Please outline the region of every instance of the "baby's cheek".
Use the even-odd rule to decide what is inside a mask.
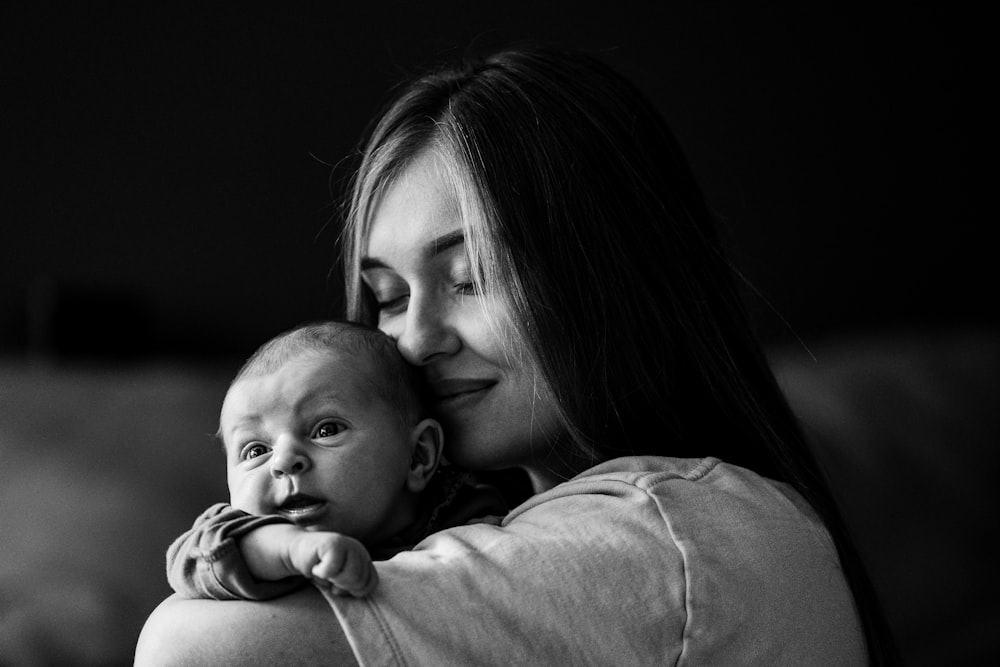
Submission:
[[[232,507],[254,515],[261,515],[269,513],[264,507],[264,494],[266,490],[266,485],[262,485],[253,476],[231,472],[228,477],[228,482],[230,494],[230,503]]]

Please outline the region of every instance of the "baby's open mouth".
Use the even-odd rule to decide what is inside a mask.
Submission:
[[[289,497],[277,507],[277,512],[293,517],[307,515],[320,509],[326,504],[326,501],[306,494],[296,494]]]

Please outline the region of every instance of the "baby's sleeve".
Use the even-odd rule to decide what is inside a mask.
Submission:
[[[210,507],[197,518],[192,528],[176,539],[167,551],[166,567],[168,583],[178,595],[186,598],[224,600],[266,600],[282,596],[299,588],[308,582],[307,578],[295,576],[276,581],[261,580],[254,577],[247,566],[239,547],[238,541],[240,537],[261,526],[289,522],[280,516],[254,516],[221,502]]]

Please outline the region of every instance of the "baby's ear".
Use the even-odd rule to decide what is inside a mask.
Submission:
[[[443,444],[443,434],[441,426],[436,420],[428,418],[418,423],[411,431],[410,438],[413,448],[412,456],[406,486],[408,490],[416,493],[423,490],[433,475],[441,460]]]

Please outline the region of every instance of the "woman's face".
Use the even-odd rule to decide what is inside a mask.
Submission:
[[[547,486],[550,476],[541,462],[547,449],[546,439],[561,429],[553,400],[542,378],[534,372],[528,355],[504,353],[503,334],[487,323],[484,308],[499,322],[509,322],[508,311],[496,293],[481,293],[473,283],[472,271],[466,251],[459,207],[438,157],[424,152],[390,185],[375,212],[361,266],[362,279],[378,300],[378,327],[394,338],[405,359],[422,370],[429,385],[436,416],[443,422],[445,447],[451,461],[470,469],[491,470],[520,466],[529,472],[537,489]]]

